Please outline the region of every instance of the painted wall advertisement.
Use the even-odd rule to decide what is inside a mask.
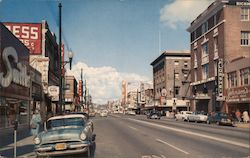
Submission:
[[[4,23],[4,24],[19,40],[30,50],[30,54],[37,55],[41,54],[42,53],[41,48],[41,38],[42,32],[41,34],[42,25],[37,23],[38,24],[30,23]]]
[[[229,103],[238,103],[240,102],[245,103],[249,103],[250,101],[250,86],[242,86],[244,87],[231,88],[226,90],[226,94],[227,96],[226,101]]]

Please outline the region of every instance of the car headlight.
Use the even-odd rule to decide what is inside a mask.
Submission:
[[[85,140],[86,138],[86,134],[85,133],[81,133],[80,138],[81,140]]]
[[[33,143],[37,145],[41,143],[41,139],[39,137],[35,137],[33,141],[35,142]]]

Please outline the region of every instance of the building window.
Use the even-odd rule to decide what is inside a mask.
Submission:
[[[206,21],[206,22],[202,24],[202,34],[208,31],[208,21]]]
[[[209,75],[208,76],[209,70],[209,66],[210,65],[206,64],[202,66],[202,79],[207,79]]]
[[[241,69],[240,72],[241,85],[244,86],[245,85],[249,85],[250,83],[250,66],[249,68]]]
[[[241,9],[241,21],[248,21],[249,19],[249,8],[243,7]]]
[[[183,75],[185,78],[189,77],[187,76],[189,75],[184,73]]]
[[[180,87],[175,87],[175,95],[179,95]]]
[[[249,36],[250,33],[245,31],[242,31],[241,34],[241,45],[244,46],[248,46],[249,44],[249,38],[250,34]]]
[[[217,36],[215,37],[214,38],[214,52],[218,52],[218,36]]]
[[[238,86],[237,85],[237,76],[236,72],[230,72],[232,73],[228,73],[228,87],[230,88]]]
[[[188,66],[188,61],[184,61],[184,68],[187,68]]]
[[[174,61],[174,65],[177,66],[179,65],[179,61]]]
[[[202,54],[203,56],[207,56],[208,54],[208,43],[206,43],[202,45]]]
[[[179,79],[179,73],[175,73],[175,79]]]

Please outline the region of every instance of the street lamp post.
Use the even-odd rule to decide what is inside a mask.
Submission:
[[[62,87],[63,83],[62,74],[62,60],[61,45],[62,45],[61,42],[61,10],[62,6],[60,2],[58,6],[59,8],[59,49],[58,47],[59,55],[59,60],[60,58],[59,65],[59,81],[60,79],[59,84],[59,104],[60,108],[59,109],[59,113],[62,113],[63,106],[61,105],[63,105],[62,102],[62,94],[63,96],[62,92],[63,94]]]
[[[60,59],[59,64],[59,70],[60,68],[59,75],[59,105],[60,105],[59,112],[62,113],[64,109],[65,110],[63,98],[64,86],[64,75],[63,77],[64,66],[68,63],[70,64],[70,68],[71,70],[73,56],[73,52],[70,50],[68,54],[69,61],[63,61],[62,50],[61,52],[62,46],[62,38],[61,34],[62,30],[61,21],[62,17],[61,16],[61,12],[62,6],[60,2],[58,6],[59,8],[59,47],[58,49],[60,57],[58,58]]]

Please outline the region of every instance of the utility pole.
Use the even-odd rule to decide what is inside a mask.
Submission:
[[[176,109],[175,105],[176,107],[175,96],[176,98],[175,91],[175,68],[174,70],[174,76],[173,80],[174,78],[173,83],[173,99],[174,97],[173,102],[173,108],[171,109],[175,110]]]
[[[63,109],[64,109],[63,104],[63,82],[62,69],[63,65],[62,60],[61,45],[62,45],[61,42],[61,27],[62,29],[61,22],[61,10],[62,6],[60,2],[58,6],[59,8],[59,49],[58,47],[59,55],[60,56],[59,59],[60,59],[59,64],[59,81],[60,79],[59,84],[59,107],[60,105],[59,109],[59,113],[62,113]]]
[[[86,98],[88,98],[87,101],[87,108],[88,116],[90,114],[89,107],[89,90],[88,88],[87,93],[88,93]]]
[[[81,100],[80,98],[82,108],[83,106],[83,77],[82,73],[83,69],[81,67],[81,92],[80,96]]]
[[[84,86],[85,86],[84,95],[85,107],[87,108],[87,84],[86,79],[85,77]],[[88,110],[89,109],[87,109],[87,110]]]

